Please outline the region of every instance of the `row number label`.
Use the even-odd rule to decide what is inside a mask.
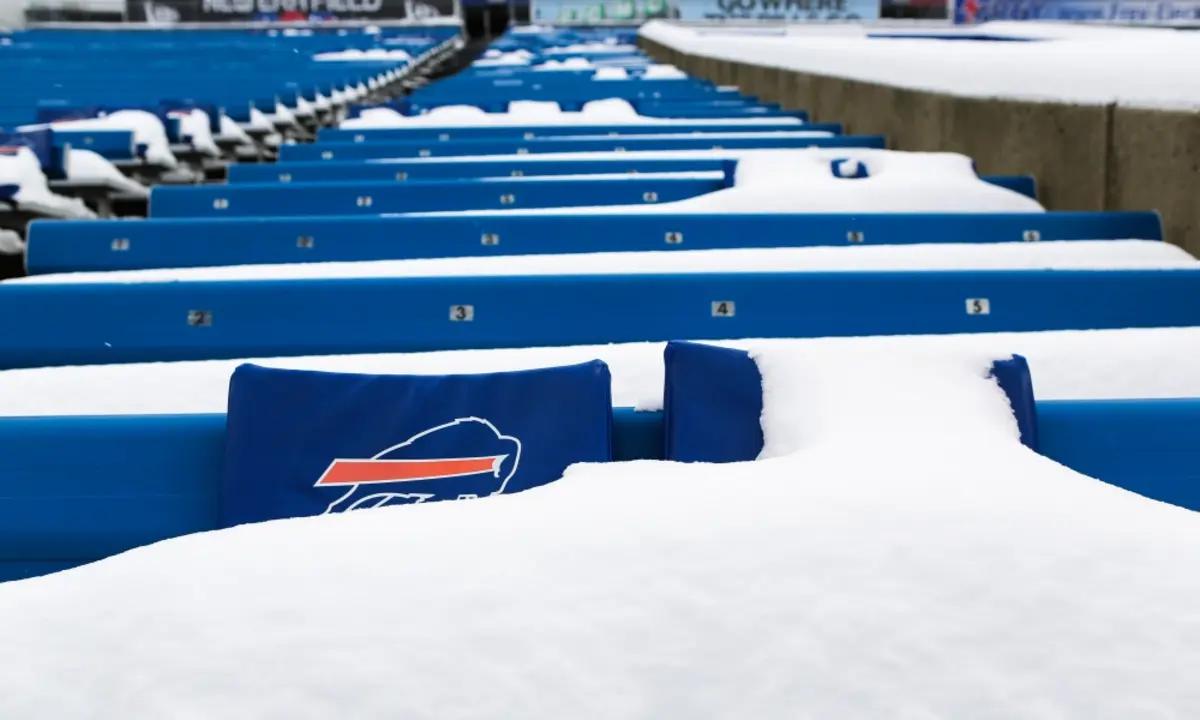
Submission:
[[[209,310],[189,310],[187,314],[187,325],[194,327],[210,327],[213,323],[213,313]]]
[[[969,298],[965,300],[966,312],[969,315],[986,315],[990,314],[990,303],[988,298]]]
[[[726,318],[727,317],[734,317],[736,313],[736,306],[734,301],[726,300],[714,301],[711,304],[711,313],[712,317]]]

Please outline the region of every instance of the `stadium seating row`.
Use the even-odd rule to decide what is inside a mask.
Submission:
[[[226,461],[226,416],[214,415],[0,418],[0,449],[4,458],[4,502],[0,504],[0,581],[60,570],[162,539],[221,526],[222,478]],[[1200,510],[1194,467],[1200,458],[1190,432],[1200,420],[1200,401],[1191,398],[1135,401],[1037,401],[1035,411],[1040,453],[1086,474],[1158,499]],[[617,460],[670,458],[663,413],[618,408],[613,411],[612,455]],[[747,427],[729,427],[740,418],[709,415],[708,423],[751,436],[758,432],[756,417]],[[694,403],[710,402],[715,393],[708,391],[689,396]],[[694,441],[705,442],[710,437],[702,432]],[[731,380],[708,375],[708,382]]]
[[[590,216],[548,213],[536,215],[479,214],[465,217],[363,216],[259,217],[220,219],[157,219],[119,223],[105,221],[35,222],[31,227],[27,261],[29,274],[254,264],[598,252],[869,245],[906,245],[922,243],[989,243],[1136,238],[1162,240],[1159,216],[1149,212],[1049,212],[1041,213],[930,214],[673,214]]]
[[[808,123],[805,113],[758,102],[736,90],[664,72],[630,46],[628,32],[506,35],[477,65],[389,102],[349,105],[350,121],[317,131],[312,141],[281,145],[278,162],[231,166],[227,185],[154,188],[147,220],[36,221],[30,228],[27,267],[30,275],[100,271],[0,283],[0,369],[183,360],[643,342],[1200,326],[1200,269],[993,269],[646,272],[634,258],[618,271],[597,263],[586,273],[475,275],[467,270],[475,259],[536,255],[829,246],[1045,244],[1049,241],[1163,240],[1156,213],[1019,212],[1037,195],[1032,177],[984,178],[1010,205],[935,212],[845,212],[657,212],[656,205],[699,198],[736,187],[740,150],[844,148],[847,155],[886,147],[884,137],[843,135],[841,125]],[[0,580],[53,571],[161,539],[226,525],[233,465],[252,481],[262,468],[238,466],[248,441],[246,411],[272,404],[235,383],[228,414],[0,417]],[[362,83],[378,87],[405,65],[397,61],[295,62],[293,48],[311,54],[390,40],[316,33],[287,39],[181,32],[138,38],[127,58],[97,39],[98,57],[125,71],[145,64],[147,83],[107,98],[121,107],[162,108],[171,76],[190,89],[195,106],[250,124],[252,107],[267,115]],[[1026,443],[1071,468],[1159,499],[1198,509],[1193,437],[1200,399],[1023,401],[1010,392],[1016,414],[1038,430]],[[578,414],[601,418],[594,434],[580,433],[594,450],[610,442],[612,455],[579,454],[564,461],[607,459],[753,460],[762,439],[757,417],[703,406],[705,398],[742,396],[762,404],[753,364],[743,354],[728,373],[702,368],[704,393],[673,386],[680,364],[667,361],[665,413],[612,409],[605,385]],[[67,68],[81,61],[62,38],[31,37],[22,57],[1,59],[23,69],[64,57]],[[727,447],[708,438],[750,438],[739,453],[704,458],[681,453],[680,402],[692,402],[693,446]],[[831,183],[870,182],[873,169],[839,152],[821,171]],[[224,42],[266,48],[260,68],[223,60],[217,47]],[[615,99],[636,115],[584,123],[588,103]],[[217,63],[237,87],[205,83],[183,60]],[[402,261],[428,258],[459,259],[429,277],[416,277]],[[71,103],[91,99],[101,71],[73,79]],[[469,474],[500,477],[507,455],[498,454]],[[470,384],[488,394],[496,376],[421,381]],[[327,267],[312,263],[369,260],[402,262]],[[520,395],[560,401],[568,396],[552,389]],[[273,516],[305,513],[291,497]],[[524,463],[544,462],[545,449],[527,448]],[[539,404],[512,401],[505,406],[536,415]],[[280,431],[269,442],[298,442],[302,434]],[[32,83],[14,96],[24,103],[38,95]],[[280,417],[305,419],[305,413],[275,405]],[[408,381],[349,376],[351,383]],[[271,399],[304,397],[307,385]],[[235,518],[272,517],[260,507]],[[334,468],[344,454],[316,458]],[[799,190],[821,198],[823,185]]]

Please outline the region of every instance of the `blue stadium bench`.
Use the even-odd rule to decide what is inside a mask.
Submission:
[[[1049,212],[981,214],[659,214],[599,216],[577,215],[487,215],[452,217],[305,217],[173,219],[70,221],[36,221],[30,224],[26,263],[29,274],[80,271],[249,264],[593,252],[936,243],[983,243],[1043,240],[1162,239],[1159,215],[1149,212]]]
[[[802,337],[1200,326],[1200,270],[1003,270],[998,271],[711,273],[620,275],[378,278],[0,285],[0,368],[163,360],[565,345],[689,338]]]
[[[557,126],[535,125],[523,126],[413,127],[348,129],[330,128],[322,129],[318,134],[318,142],[369,142],[405,140],[450,141],[487,138],[494,139],[530,139],[544,137],[611,134],[625,135],[702,132],[700,133],[821,131],[842,134],[841,123],[758,123],[752,124],[718,123],[699,124],[679,122],[674,124],[614,125],[563,125]]]
[[[92,561],[162,539],[216,528],[224,449],[225,416],[221,414],[190,415],[30,417],[0,417],[0,581],[43,574]],[[1158,500],[1200,511],[1200,445],[1193,440],[1200,423],[1200,400],[1193,399],[1037,401],[1040,453],[1080,472]],[[663,458],[662,413],[614,409],[614,455],[616,460]]]
[[[701,195],[721,189],[729,184],[729,178],[629,178],[560,180],[555,178],[438,180],[405,183],[352,181],[296,184],[284,183],[193,186],[157,186],[150,193],[150,216],[157,218],[184,217],[204,217],[373,214],[449,210],[562,207],[576,205],[636,205],[676,201]]]
[[[725,136],[673,138],[630,136],[612,138],[576,139],[570,136],[559,138],[537,138],[530,140],[467,140],[450,142],[402,141],[362,143],[325,143],[285,145],[280,148],[280,162],[345,160],[379,158],[450,157],[460,156],[530,154],[576,152],[600,152],[761,148],[828,148],[832,147],[885,148],[883,136],[863,136],[841,135],[822,137],[729,137]]]
[[[507,256],[522,254],[672,250],[711,250],[715,248],[865,245],[906,245],[933,242],[1012,242],[1038,240],[1162,239],[1163,229],[1155,212],[1003,212],[999,214],[759,215],[667,214],[629,215],[479,215],[455,217],[318,216],[314,217],[179,218],[171,220],[37,221],[30,223],[26,268],[31,275],[86,270],[125,270],[198,266],[426,258]]]

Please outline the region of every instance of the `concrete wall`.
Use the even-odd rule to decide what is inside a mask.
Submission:
[[[738,85],[743,91],[791,109],[806,109],[815,121],[841,121],[850,134],[886,134],[891,149],[956,151],[973,157],[981,174],[1032,174],[1038,179],[1040,200],[1051,210],[1159,210],[1168,239],[1200,257],[1200,112],[1137,109],[1108,105],[1094,106],[961,97],[690,55],[642,38],[642,46],[654,57],[719,84]]]
[[[18,28],[23,27],[25,23],[24,6],[24,0],[0,0],[0,28]]]

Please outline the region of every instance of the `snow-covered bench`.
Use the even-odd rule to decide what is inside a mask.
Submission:
[[[38,575],[78,565],[163,539],[219,527],[219,507],[225,453],[226,417],[222,412],[212,414],[0,417],[0,494],[7,499],[0,506],[0,581]],[[1075,400],[1038,400],[1034,406],[1040,453],[1075,470],[1162,501],[1200,510],[1200,495],[1192,481],[1200,452],[1189,431],[1200,422],[1200,399],[1107,400],[1079,399]],[[613,411],[613,454],[615,461],[672,458],[665,444],[663,412],[639,412],[620,406]],[[711,416],[714,426],[728,427],[729,417]]]
[[[693,259],[685,268],[674,253],[653,264],[648,256],[614,254],[603,261],[595,256],[541,256],[518,265],[513,258],[483,258],[475,276],[447,276],[468,271],[462,260],[361,263],[272,266],[36,277],[0,284],[0,303],[23,310],[0,316],[0,367],[234,357],[578,344],[662,339],[671,337],[718,338],[1020,331],[1062,329],[1187,326],[1200,324],[1200,271],[1183,251],[1156,242],[1153,247],[1181,256],[1126,263],[1126,267],[1172,267],[1177,269],[1099,269],[1090,247],[1061,266],[1090,269],[951,270],[955,267],[1048,267],[1040,255],[1015,256],[999,244],[989,259],[953,257],[942,251],[909,253],[901,266],[890,248],[856,248],[855,256],[794,258],[791,266],[814,270],[791,272],[776,253],[734,259],[721,254]],[[871,250],[876,251],[878,271],[858,271]],[[1100,260],[1099,267],[1123,265]]]
[[[876,245],[1039,242],[1135,239],[1162,240],[1160,218],[1153,212],[935,213],[880,214],[675,213],[605,216],[495,214],[433,217],[402,216],[229,218],[225,219],[148,219],[137,222],[107,221],[41,222],[31,225],[27,269],[32,274],[63,272],[228,265],[429,258],[516,256],[535,254]]]

